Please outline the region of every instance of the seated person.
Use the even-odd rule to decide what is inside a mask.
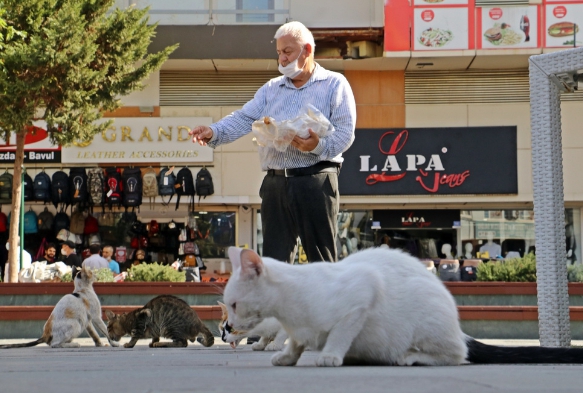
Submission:
[[[44,252],[43,256],[33,262],[40,262],[45,261],[48,263],[46,264],[51,264],[55,262],[56,250],[56,245],[53,243],[47,243],[45,246]]]
[[[132,265],[138,265],[142,263],[151,263],[151,259],[144,249],[137,249],[134,253],[134,255],[132,259]]]

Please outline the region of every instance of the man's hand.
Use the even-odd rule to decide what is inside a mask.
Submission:
[[[317,146],[319,142],[319,137],[312,129],[308,129],[309,134],[308,138],[304,139],[296,135],[292,141],[291,140],[291,145],[295,147],[299,150],[305,152],[309,152],[314,150]]]
[[[198,143],[202,146],[206,146],[213,136],[213,131],[210,127],[206,126],[197,126],[192,129],[189,133],[192,137],[192,143]]]

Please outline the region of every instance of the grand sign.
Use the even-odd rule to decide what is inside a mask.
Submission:
[[[357,129],[354,144],[343,154],[344,161],[339,179],[339,187],[341,195],[444,195],[467,194],[514,194],[518,193],[517,178],[517,131],[515,126],[497,127],[429,128],[395,129]]]
[[[115,118],[112,125],[100,134],[94,136],[93,141],[79,142],[62,149],[62,162],[79,164],[90,163],[131,163],[135,164],[157,162],[165,163],[182,162],[213,162],[213,152],[211,148],[192,143],[188,133],[195,125],[208,125],[212,123],[212,117],[161,117],[159,118]],[[102,119],[106,121],[110,119]]]

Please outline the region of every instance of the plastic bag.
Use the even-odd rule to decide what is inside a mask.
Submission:
[[[320,137],[325,137],[331,134],[335,130],[329,121],[317,108],[309,103],[302,111],[298,117],[288,120],[284,120],[279,122],[270,117],[265,117],[252,123],[252,130],[256,138],[258,145],[264,147],[272,147],[281,152],[285,151],[293,139],[297,135],[304,139],[309,137],[308,129],[310,129]]]

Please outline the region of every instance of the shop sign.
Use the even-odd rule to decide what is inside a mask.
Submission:
[[[358,129],[352,146],[343,154],[344,159],[339,180],[340,194],[345,195],[445,195],[468,194],[514,194],[518,193],[517,180],[517,131],[515,126],[499,127],[435,128],[393,129]]]
[[[94,136],[92,141],[74,143],[72,146],[63,148],[62,157],[63,163],[83,164],[88,163],[150,163],[155,162],[170,163],[213,162],[213,149],[193,143],[188,133],[195,125],[208,125],[212,123],[212,117],[161,117],[159,118],[115,118],[113,124],[100,134]],[[101,119],[105,121],[110,119]]]
[[[50,141],[48,133],[46,130],[46,123],[44,122],[35,122],[33,126],[29,127],[29,131],[25,138],[24,163],[40,164],[53,163],[61,163],[61,148],[57,145],[53,145]],[[12,133],[8,142],[0,137],[0,164],[5,164],[14,163],[16,155],[16,134]]]
[[[533,6],[509,7],[490,7],[478,8],[478,22],[477,31],[479,35],[478,40],[478,48],[489,49],[528,48],[533,48],[540,47],[538,29],[538,6],[534,5]]]
[[[435,228],[450,228],[454,227],[455,223],[460,221],[460,210],[373,210],[373,222],[378,221],[381,229],[412,229]]]
[[[534,223],[519,223],[497,222],[474,222],[475,238],[478,239],[488,239],[490,235],[494,238],[503,239],[534,239],[535,235],[534,230]]]

